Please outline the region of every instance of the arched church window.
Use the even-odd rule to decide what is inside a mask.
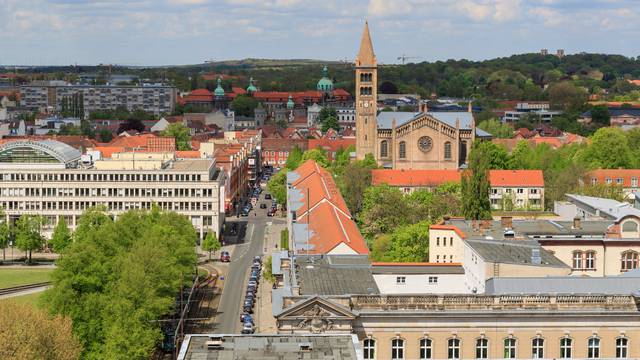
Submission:
[[[444,145],[444,158],[448,160],[450,160],[452,157],[452,153],[451,142],[447,141]]]
[[[388,142],[385,140],[383,140],[380,144],[380,157],[387,157],[388,155]]]
[[[406,143],[405,141],[401,141],[399,144],[399,158],[401,159],[405,159],[406,157]]]

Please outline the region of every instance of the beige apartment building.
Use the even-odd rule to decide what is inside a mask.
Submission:
[[[281,267],[285,285],[273,291],[274,311],[278,333],[294,335],[309,334],[355,334],[361,343],[364,359],[388,360],[461,359],[640,359],[640,302],[636,285],[640,280],[640,274],[630,273],[616,277],[588,278],[567,276],[500,278],[489,281],[485,292],[476,294],[447,293],[439,294],[418,289],[413,293],[383,293],[375,279],[377,266],[368,263],[366,257],[346,255],[294,256],[287,268]],[[543,263],[549,259],[542,256]]]
[[[4,210],[8,221],[13,221],[23,214],[34,214],[43,216],[46,220],[45,234],[55,226],[60,218],[64,217],[68,225],[73,229],[84,211],[95,206],[105,206],[114,216],[132,209],[150,209],[153,205],[188,216],[201,237],[211,230],[218,235],[224,219],[223,207],[225,176],[217,167],[214,159],[176,159],[172,153],[121,153],[109,160],[93,160],[72,147],[61,142],[50,140],[34,141],[22,140],[5,143],[0,149],[0,205]]]

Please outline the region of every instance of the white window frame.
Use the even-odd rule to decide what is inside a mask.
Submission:
[[[489,341],[488,339],[483,337],[484,338],[480,338],[476,339],[476,359],[488,359]]]
[[[404,357],[405,353],[404,344],[404,340],[401,338],[394,338],[393,340],[392,338],[391,355],[391,359],[394,360],[402,360],[406,357]]]
[[[621,337],[616,338],[616,351],[615,358],[620,359],[626,359],[628,358],[629,350],[629,339],[623,336],[619,336]]]
[[[503,351],[505,360],[506,359],[516,359],[517,355],[517,339],[512,337],[508,338],[505,338],[503,342],[504,346],[504,351]]]
[[[593,336],[588,339],[587,350],[587,358],[590,359],[599,359],[600,357],[600,340],[597,336]]]
[[[364,359],[370,360],[374,360],[375,359],[376,347],[376,343],[375,339],[370,338],[366,338],[363,342],[363,351]]]
[[[396,284],[399,285],[405,285],[406,283],[406,276],[397,276],[396,279]]]
[[[419,342],[420,346],[419,350],[420,360],[428,360],[433,358],[433,340],[429,338],[421,338]]]
[[[560,339],[560,351],[559,358],[562,359],[571,359],[572,357],[573,343],[573,339],[567,336],[566,336]]]
[[[532,359],[543,359],[544,357],[544,338],[538,337],[533,339],[532,340]]]
[[[447,359],[453,359],[455,360],[460,359],[461,340],[457,338],[450,338],[447,342]]]

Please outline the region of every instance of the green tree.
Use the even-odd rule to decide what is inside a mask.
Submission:
[[[547,90],[550,103],[553,108],[568,111],[575,111],[583,108],[588,98],[586,91],[584,89],[576,87],[573,83],[566,81],[550,85]]]
[[[605,126],[609,126],[610,124],[610,114],[607,106],[603,105],[596,105],[598,106],[594,106],[591,110],[591,116],[592,122],[593,122],[599,125]]]
[[[408,206],[401,191],[397,188],[384,185],[371,186],[365,190],[362,205],[362,210],[359,217],[362,232],[369,241],[374,240],[378,235],[389,233],[398,227],[407,224],[411,210]]]
[[[331,107],[323,107],[320,111],[317,118],[317,121],[322,124],[329,118],[332,118],[337,119],[337,112],[335,108]]]
[[[42,224],[42,220],[39,216],[28,215],[27,214],[20,216],[16,222],[15,231],[15,239],[17,248],[28,253],[28,262],[32,263],[32,251],[42,249],[44,243],[44,239],[39,232]]]
[[[497,138],[511,138],[513,134],[513,129],[509,126],[500,122],[498,119],[492,118],[493,119],[486,120],[479,123],[478,126],[481,129],[488,132]]]
[[[591,137],[591,142],[585,150],[580,155],[581,160],[591,169],[602,168],[606,169],[625,168],[631,168],[634,163],[631,150],[628,143],[628,138],[620,128],[605,127],[597,130],[595,134]]]
[[[598,184],[594,185],[585,185],[578,187],[575,192],[577,194],[601,198],[606,198],[615,200],[621,202],[625,201],[626,196],[625,196],[623,187],[615,184]]]
[[[71,244],[72,240],[72,235],[66,223],[65,218],[61,216],[55,228],[51,238],[50,243],[53,249],[57,253],[61,253]]]
[[[209,232],[208,232],[205,238],[202,243],[202,249],[209,252],[209,260],[211,260],[212,256],[212,252],[214,252],[218,251],[221,247],[222,246],[215,233],[211,231]]]
[[[101,128],[98,133],[98,137],[101,142],[106,143],[111,142],[113,138],[113,135],[111,131],[106,128]]]
[[[250,96],[246,95],[239,95],[232,101],[231,106],[237,116],[242,116],[253,117],[255,108],[258,106],[258,101],[254,98]]]
[[[175,140],[177,150],[191,150],[191,146],[190,142],[191,140],[189,127],[188,129],[184,124],[178,122],[169,124],[166,129],[162,132],[162,136],[173,137]]]
[[[316,149],[311,149],[304,152],[302,158],[302,162],[304,162],[308,160],[313,160],[317,163],[324,168],[328,168],[330,164],[330,163],[324,150],[318,148]]]
[[[377,169],[377,163],[371,154],[367,154],[363,160],[356,161],[347,163],[343,170],[339,172],[336,181],[340,189],[349,210],[354,214],[360,213],[363,204],[365,191],[371,186],[371,170]],[[345,151],[347,154],[349,151]]]
[[[288,170],[294,170],[301,164],[302,160],[303,153],[301,149],[296,145],[289,153],[289,155],[285,163],[284,168]]]
[[[271,177],[267,184],[268,192],[275,198],[276,202],[283,205],[286,204],[287,198],[286,173],[286,169],[277,173]]]
[[[120,215],[116,221],[111,220],[100,208],[90,209],[81,217],[74,241],[65,251],[65,256],[59,259],[52,275],[53,287],[44,294],[44,302],[52,314],[71,317],[73,326],[73,332],[84,348],[82,359],[148,359],[163,336],[158,320],[174,311],[175,299],[184,281],[193,275],[196,263],[194,248],[198,235],[187,217],[153,207],[150,211],[132,210]]]
[[[337,131],[340,131],[340,126],[337,118],[332,116],[328,116],[330,117],[325,118],[323,122],[322,123],[322,127],[321,129],[323,133],[326,133],[329,129],[333,129]]]
[[[0,224],[0,246],[3,250],[3,261],[6,260],[6,256],[5,252],[8,245],[11,233],[10,228],[6,221],[2,221]]]
[[[535,156],[534,152],[532,148],[526,140],[520,140],[516,145],[512,151],[508,159],[508,168],[516,170],[519,169],[533,169],[534,167],[532,165],[535,160]]]
[[[461,184],[463,214],[468,219],[491,219],[491,205],[489,199],[489,194],[490,186],[488,176],[488,172],[490,168],[490,162],[489,153],[482,151],[482,143],[475,141],[472,146],[472,150],[469,157],[469,169],[463,173]]]

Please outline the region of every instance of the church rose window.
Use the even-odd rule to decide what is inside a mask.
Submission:
[[[432,148],[433,142],[431,138],[427,136],[424,136],[419,138],[418,143],[419,149],[424,152],[429,152]]]

